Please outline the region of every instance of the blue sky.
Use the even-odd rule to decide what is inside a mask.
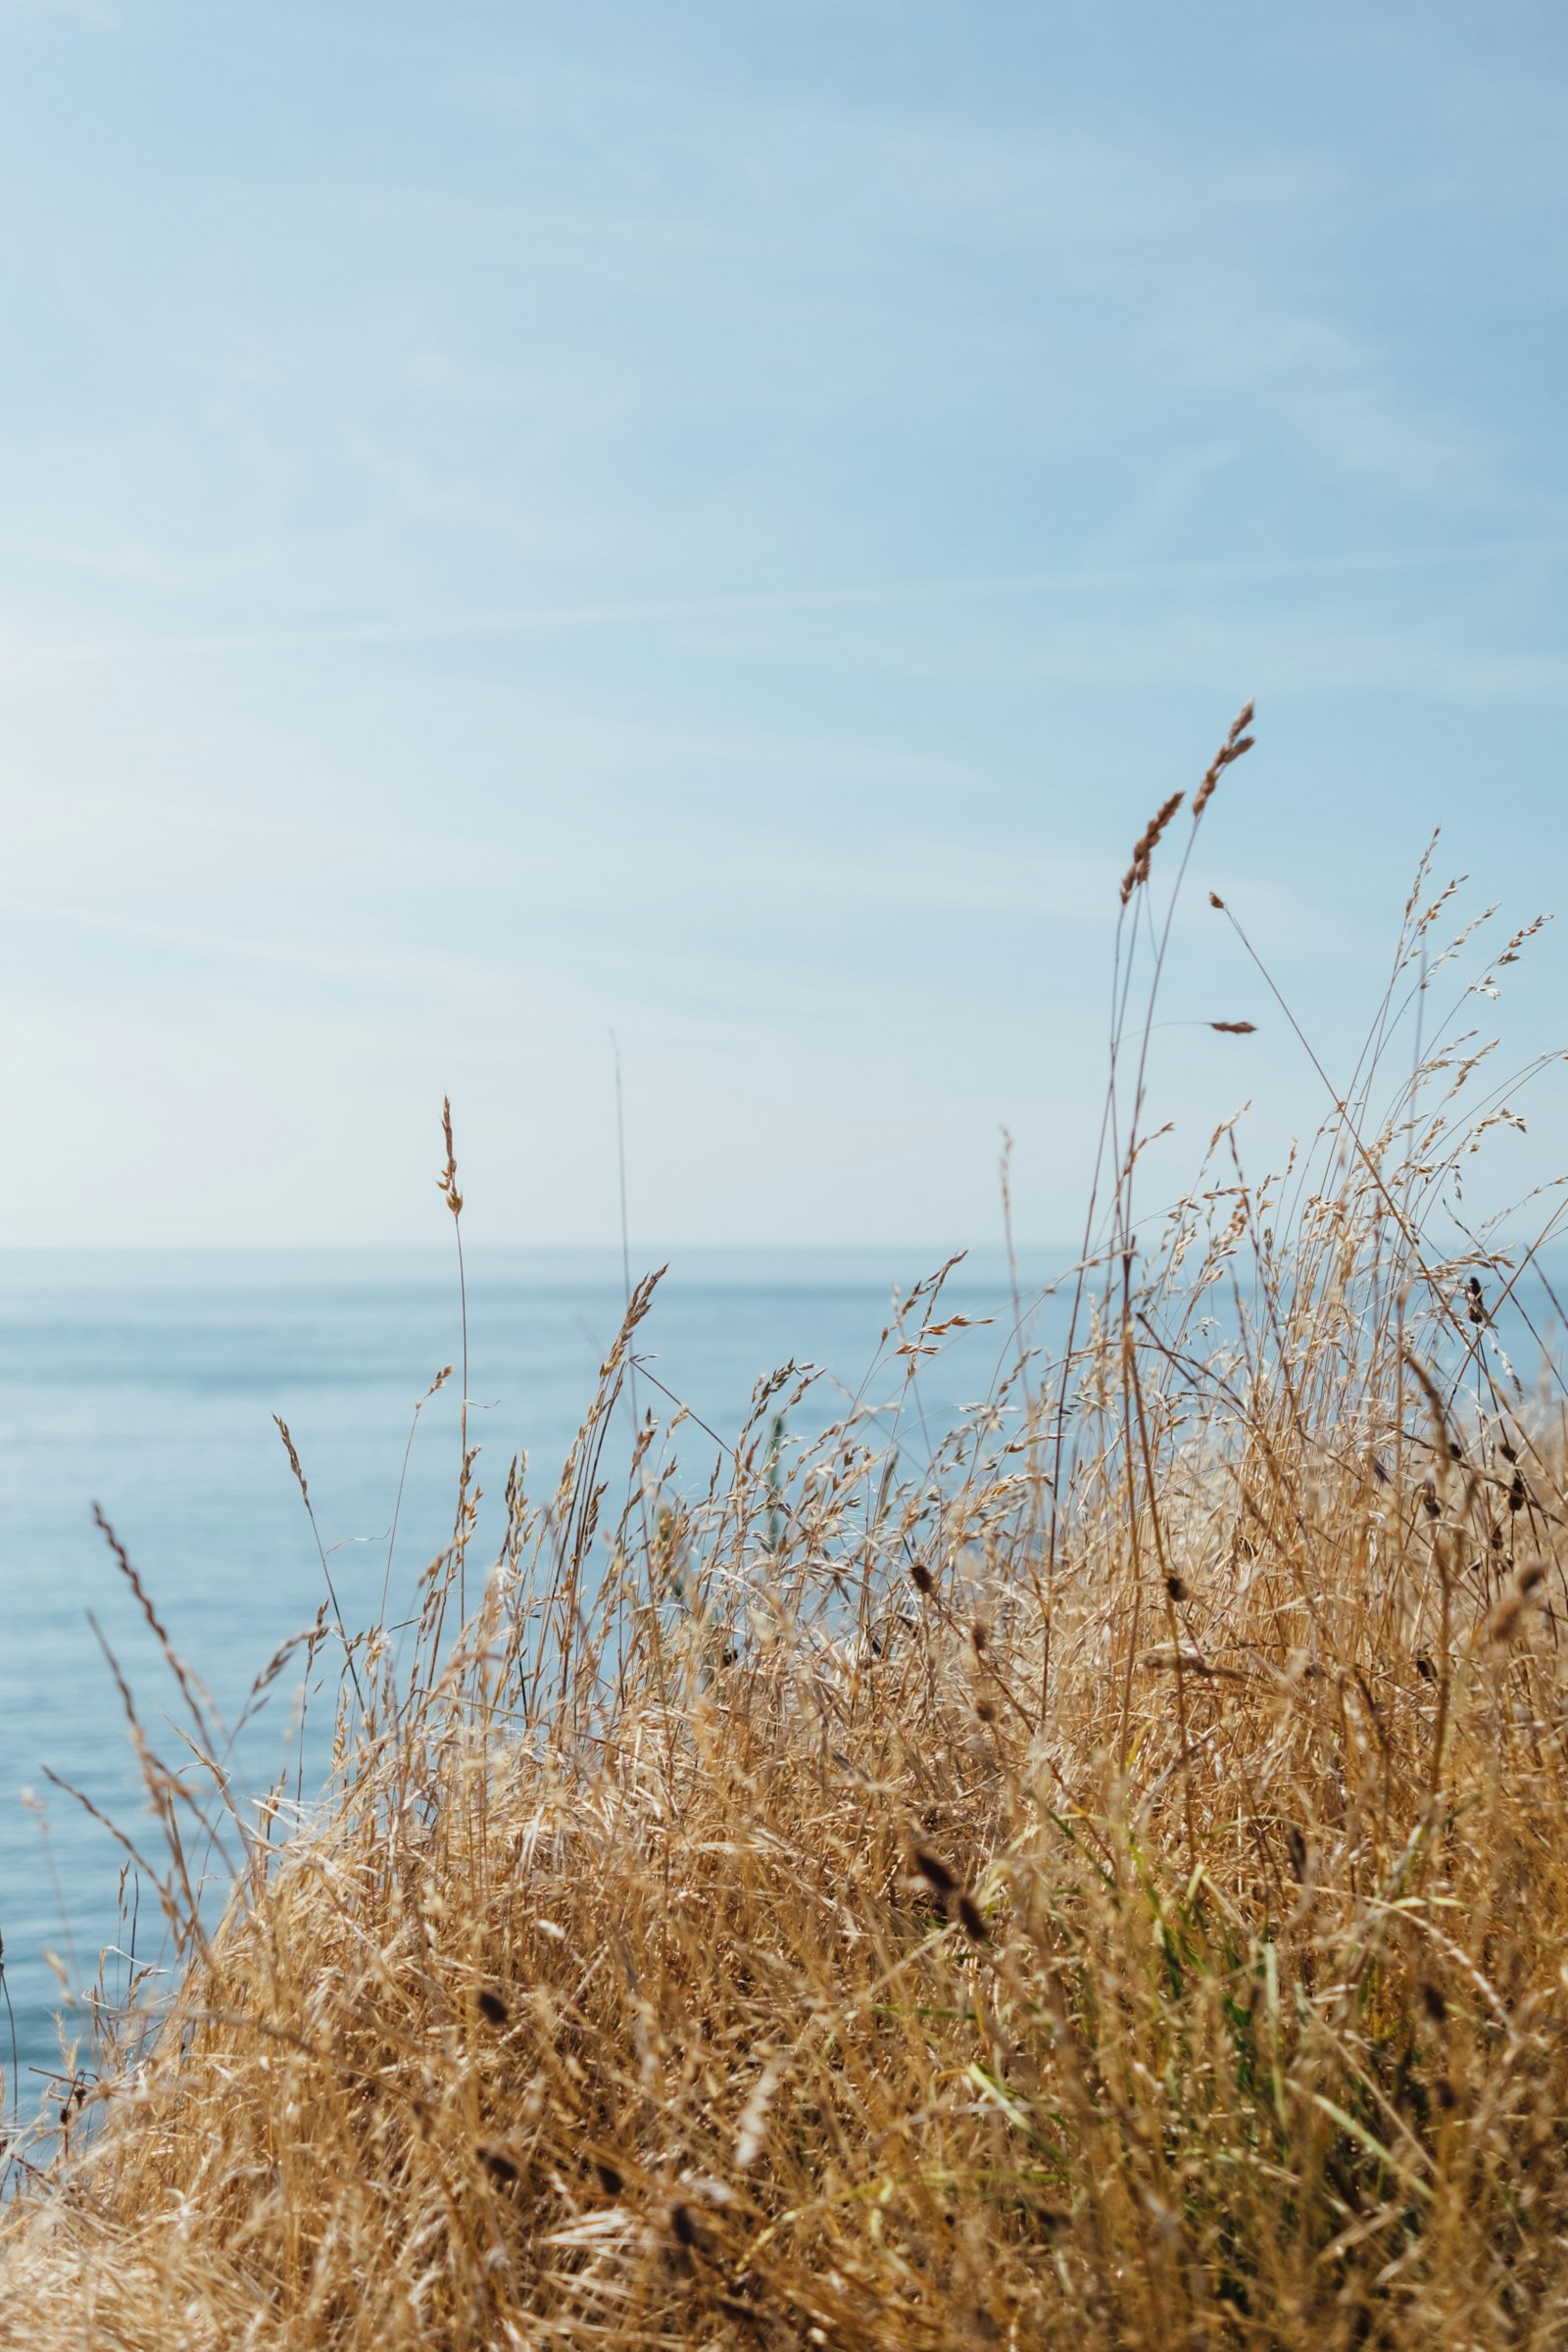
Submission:
[[[1170,1018],[1255,1017],[1256,1039],[1162,1031],[1152,1086],[1174,1183],[1220,1114],[1252,1098],[1259,1155],[1322,1108],[1312,1079],[1203,899],[1217,887],[1247,919],[1333,1068],[1371,1009],[1411,868],[1427,834],[1514,920],[1567,905],[1564,343],[1568,23],[1558,6],[1064,7],[856,0],[448,5],[0,0],[0,1072],[18,1135],[0,1169],[0,1240],[18,1244],[440,1242],[438,1104],[454,1097],[475,1235],[506,1243],[600,1243],[616,1235],[612,1030],[624,1057],[633,1226],[639,1242],[954,1244],[995,1239],[998,1126],[1015,1131],[1020,1230],[1045,1244],[1073,1232],[1098,1103],[1115,883],[1152,806],[1198,777],[1235,709],[1257,696],[1261,744],[1213,804],[1168,987]],[[1517,1058],[1563,1034],[1562,948],[1553,932],[1494,1010]],[[1550,1075],[1498,1181],[1522,1185],[1568,1161],[1568,1097]]]

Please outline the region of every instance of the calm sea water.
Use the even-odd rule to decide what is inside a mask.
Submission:
[[[164,1715],[178,1713],[170,1680],[91,1514],[97,1500],[126,1546],[178,1648],[231,1723],[255,1676],[282,1642],[312,1620],[322,1595],[321,1566],[271,1415],[283,1415],[299,1447],[347,1622],[366,1623],[379,1606],[392,1510],[414,1404],[462,1345],[452,1257],[96,1254],[0,1258],[0,1921],[24,2113],[60,2060],[60,2030],[83,2032],[71,1998],[96,1979],[101,1949],[129,1939],[116,1901],[122,1855],[106,1831],[44,1778],[53,1766],[135,1835],[151,1834],[111,1672],[87,1619],[96,1616],[167,1753],[180,1753]],[[722,1438],[737,1433],[757,1378],[791,1358],[820,1364],[853,1389],[872,1362],[895,1284],[906,1292],[932,1267],[918,1258],[685,1253],[676,1256],[639,1340],[654,1373]],[[478,1476],[498,1498],[512,1453],[527,1449],[533,1493],[552,1489],[624,1305],[618,1256],[519,1254],[469,1260],[469,1436],[483,1445]],[[457,1379],[421,1414],[399,1526],[391,1613],[450,1536],[459,1444]],[[1014,1317],[1004,1265],[995,1258],[965,1262],[947,1297],[966,1313],[999,1317],[996,1327],[967,1333],[922,1376],[927,1428],[951,1425],[962,1403],[986,1396]],[[286,1680],[237,1755],[239,1784],[260,1791],[284,1765],[294,1685]],[[714,1447],[691,1423],[679,1437],[683,1473],[706,1482]],[[162,1935],[155,1900],[144,1887],[136,1930],[138,1959],[157,1959]],[[8,2020],[0,2007],[0,2062],[11,2075]]]

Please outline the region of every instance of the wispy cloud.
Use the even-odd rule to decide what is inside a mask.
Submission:
[[[1223,404],[1239,419],[1248,402],[1331,473],[1376,487],[1380,494],[1429,511],[1495,514],[1513,507],[1523,518],[1539,511],[1539,500],[1509,491],[1493,436],[1446,406],[1437,390],[1417,400],[1395,383],[1387,359],[1330,318],[1275,308],[1240,318],[1228,312],[1171,321],[1165,338],[1187,384]]]
[[[148,919],[122,911],[13,893],[0,896],[0,915],[51,929],[73,931],[220,966],[259,965],[298,975],[403,994],[437,986],[448,995],[483,996],[495,987],[499,971],[497,964],[413,946],[368,950],[338,942],[280,938]]]
[[[246,627],[176,634],[66,639],[39,638],[14,619],[0,643],[0,658],[19,662],[116,662],[356,647],[375,648],[535,635],[631,631],[707,621],[900,611],[1213,587],[1225,588],[1426,575],[1441,568],[1460,572],[1524,563],[1568,564],[1568,538],[1484,538],[1439,545],[1359,550],[1331,554],[1110,564],[910,580],[871,580],[764,591],[641,598],[520,610],[317,619],[293,625]]]

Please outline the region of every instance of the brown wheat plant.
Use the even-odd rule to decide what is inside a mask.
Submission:
[[[169,1857],[155,1872],[184,1955],[176,1992],[156,2012],[104,2013],[95,2085],[67,2144],[22,2150],[0,2236],[0,2342],[30,2347],[438,2347],[1544,2346],[1568,2334],[1568,1736],[1561,1392],[1522,1389],[1497,1334],[1528,1311],[1527,1253],[1467,1233],[1458,1185],[1482,1132],[1516,1116],[1472,1035],[1441,1027],[1412,1072],[1399,1017],[1429,1004],[1446,896],[1419,881],[1360,1066],[1325,1098],[1326,1123],[1276,1181],[1251,1183],[1223,1132],[1187,1199],[1152,1217],[1134,1203],[1151,1032],[1170,925],[1152,913],[1151,854],[1175,813],[1167,804],[1135,852],[1118,948],[1105,1150],[1063,1350],[1004,1347],[988,1407],[928,1452],[914,1446],[921,1368],[954,1327],[941,1273],[901,1303],[881,1344],[906,1386],[895,1416],[851,1405],[781,1474],[776,1416],[810,1413],[808,1373],[773,1374],[711,1483],[695,1489],[675,1458],[690,1422],[644,1420],[623,1491],[606,1469],[654,1283],[639,1288],[560,1485],[536,1501],[514,1470],[499,1558],[470,1562],[477,1496],[467,1447],[454,1544],[424,1576],[412,1664],[380,1627],[347,1637],[333,1782],[306,1830],[233,1808],[246,1856],[220,1921],[203,1923],[190,1857],[224,1801],[219,1780],[140,1749]],[[1195,835],[1249,711],[1189,814]]]

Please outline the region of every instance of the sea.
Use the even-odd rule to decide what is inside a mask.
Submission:
[[[172,1957],[154,1890],[105,1822],[157,1858],[161,1851],[134,1762],[121,1681],[161,1755],[184,1762],[177,1692],[137,1598],[94,1514],[108,1521],[169,1638],[231,1727],[266,1662],[318,1614],[326,1565],[350,1631],[374,1620],[390,1581],[389,1618],[406,1613],[420,1570],[450,1542],[458,1475],[465,1322],[454,1252],[0,1253],[0,2058],[8,2108],[25,2118],[92,2058],[90,1988],[122,1998],[132,1967],[168,1970]],[[893,1305],[941,1263],[941,1251],[753,1251],[674,1250],[638,1337],[640,1408],[688,1413],[676,1437],[679,1480],[699,1490],[747,1418],[756,1381],[790,1360],[823,1374],[790,1435],[808,1439],[858,1394],[890,1398],[906,1374],[879,1347]],[[532,1494],[551,1494],[625,1308],[626,1264],[619,1251],[470,1253],[466,1269],[468,1432],[485,1494],[472,1558],[499,1537],[507,1465],[522,1451]],[[903,1416],[904,1441],[918,1451],[987,1397],[1019,1345],[1012,1273],[1001,1252],[971,1253],[949,1275],[944,1309],[972,1319],[918,1370],[920,1412]],[[227,1760],[241,1804],[296,1766],[298,1675],[286,1671]],[[1024,1298],[1037,1298],[1062,1262],[1033,1255],[1017,1269]],[[273,1416],[286,1423],[309,1486],[314,1532]],[[631,1263],[632,1279],[662,1260],[642,1252]],[[447,1365],[453,1376],[414,1413]]]

